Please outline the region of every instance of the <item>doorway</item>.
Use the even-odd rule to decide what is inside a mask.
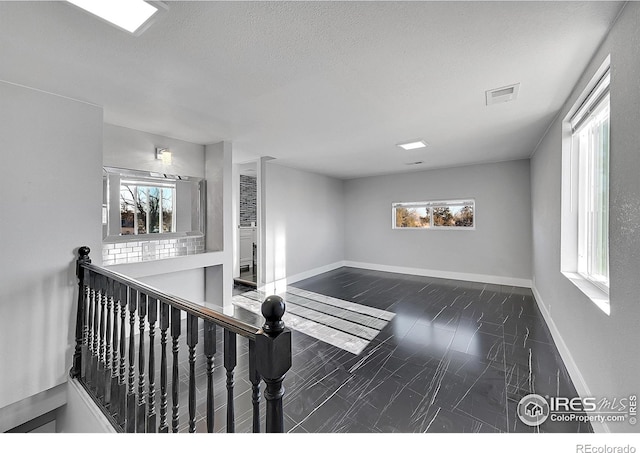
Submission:
[[[239,173],[238,186],[238,251],[236,275],[236,283],[242,284],[254,287],[257,286],[258,266],[258,223],[258,216],[257,171],[255,162],[238,165],[238,175]]]

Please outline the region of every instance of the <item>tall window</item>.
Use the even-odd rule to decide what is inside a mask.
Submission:
[[[609,91],[610,75],[608,69],[570,120],[571,128],[571,170],[570,177],[572,181],[571,205],[577,222],[576,272],[608,295],[609,283],[609,147],[610,112]]]
[[[165,184],[151,185],[145,182],[128,181],[122,180],[120,188],[121,235],[134,235],[176,232],[174,214],[175,208],[175,184]]]
[[[393,229],[413,228],[424,229],[429,228],[438,229],[451,228],[473,229],[475,227],[474,218],[475,204],[474,200],[451,200],[445,201],[407,202],[393,203],[392,207],[393,213]]]

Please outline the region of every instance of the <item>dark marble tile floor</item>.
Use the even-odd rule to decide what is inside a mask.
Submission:
[[[397,315],[358,357],[347,352],[297,332],[293,332],[293,366],[286,379],[285,413],[295,432],[592,432],[590,424],[547,421],[537,428],[527,427],[516,416],[516,407],[521,398],[530,393],[571,397],[577,394],[530,290],[523,288],[413,276],[349,268],[342,268],[292,285],[311,291],[393,312]]]
[[[547,421],[537,428],[526,427],[517,417],[516,408],[520,399],[530,393],[571,397],[578,395],[529,289],[388,273],[344,267],[294,284],[299,288],[392,312],[396,315],[360,354],[356,355],[296,331],[292,331],[292,367],[285,379],[284,415],[286,432],[305,433],[354,432],[360,433],[475,432],[592,432],[590,424]],[[236,432],[248,432],[252,429],[251,386],[248,379],[248,345],[246,339],[238,338],[238,364],[235,371]],[[215,431],[226,431],[226,400],[225,371],[222,365],[222,330],[218,329],[214,374],[216,410]],[[199,343],[196,369],[197,397],[197,432],[206,432],[206,379],[202,338]],[[187,350],[183,334],[181,340],[180,413],[181,431],[187,431],[188,373]],[[254,325],[262,325],[263,318],[236,306],[235,316]],[[237,285],[234,294],[255,289]],[[172,408],[169,382],[169,414]],[[264,423],[264,401],[261,415]]]

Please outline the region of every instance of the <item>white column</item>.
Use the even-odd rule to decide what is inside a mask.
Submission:
[[[217,305],[224,309],[231,307],[231,301],[233,285],[233,234],[234,222],[232,212],[232,144],[228,142],[221,142],[205,146],[205,175],[207,187],[206,238],[206,251],[223,251],[223,261],[221,265],[207,268],[205,275],[206,298],[207,302]]]

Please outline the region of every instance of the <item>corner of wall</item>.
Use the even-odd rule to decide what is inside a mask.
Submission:
[[[590,390],[587,383],[580,370],[553,319],[550,312],[545,305],[535,283],[535,275],[531,288],[537,305],[540,310],[552,336],[554,342],[572,380],[580,397],[590,397],[593,395]],[[592,426],[596,433],[609,433],[610,429],[605,422],[592,422]]]

